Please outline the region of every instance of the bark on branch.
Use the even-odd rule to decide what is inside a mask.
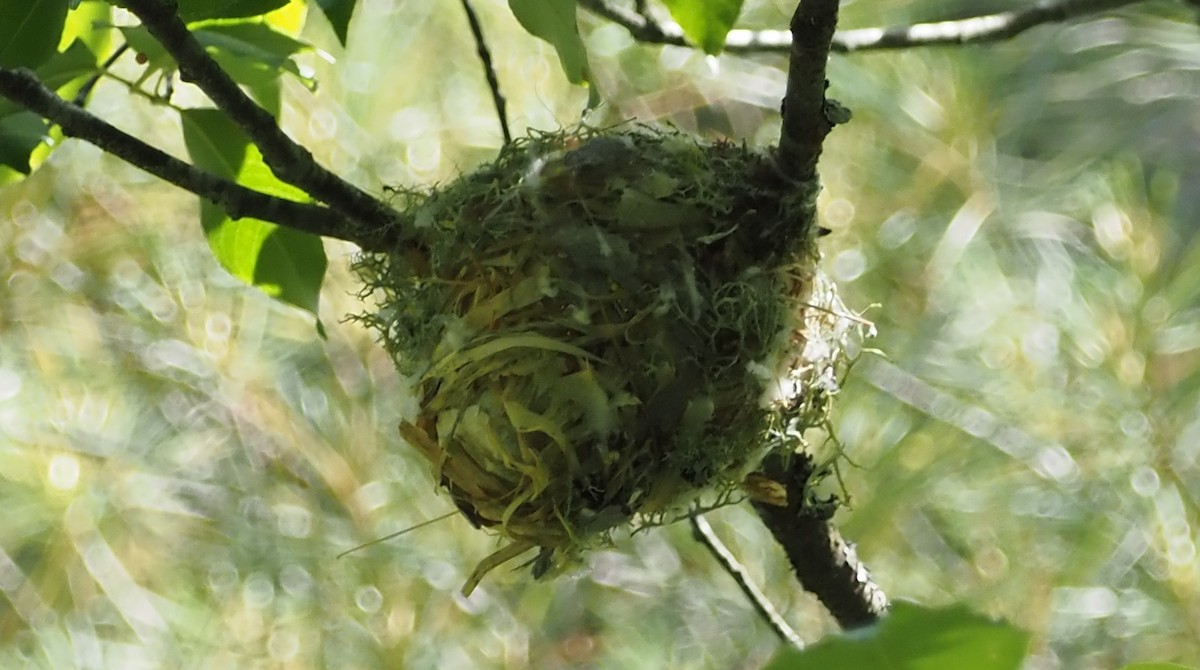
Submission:
[[[769,457],[762,466],[762,474],[786,488],[785,507],[756,501],[755,508],[791,561],[801,585],[819,598],[843,628],[852,628],[874,622],[888,605],[885,595],[872,581],[853,550],[829,522],[834,505],[814,502],[807,488],[814,470],[810,455],[799,453],[785,458],[778,455]],[[849,112],[826,96],[826,68],[838,17],[839,0],[800,0],[791,22],[791,43],[780,140],[775,157],[777,168],[804,204],[799,220],[791,224],[803,231],[815,230],[816,216],[815,200],[819,187],[817,168],[824,139],[834,126],[849,119]]]
[[[44,86],[33,72],[25,69],[0,69],[0,95],[61,127],[66,135],[84,140],[162,179],[220,205],[232,218],[251,217],[283,224],[301,231],[358,242],[353,233],[356,226],[338,212],[328,207],[283,199],[252,190],[186,163],[126,133],[77,106],[61,98]]]
[[[342,212],[359,226],[353,235],[370,246],[383,233],[395,234],[402,224],[401,216],[384,202],[353,185],[318,164],[310,152],[287,136],[270,113],[256,104],[206,52],[177,15],[177,0],[123,0],[123,5],[137,16],[148,30],[175,59],[182,79],[196,85],[232,120],[243,129],[262,153],[265,161],[277,177],[304,190],[315,198]]]
[[[812,460],[806,453],[796,453],[785,459],[779,456],[769,457],[762,467],[762,474],[784,486],[786,490],[787,506],[779,506],[755,501],[754,507],[787,555],[802,586],[820,600],[844,629],[850,629],[874,623],[886,610],[888,603],[886,595],[872,580],[866,567],[858,558],[853,546],[847,543],[830,521],[834,505],[814,503],[807,489],[813,470]]]
[[[817,164],[825,137],[836,124],[848,119],[845,109],[826,99],[825,93],[828,83],[825,75],[831,40],[836,28],[839,0],[801,0],[793,16],[791,26],[793,40],[789,58],[787,84],[783,105],[783,120],[776,160],[782,173],[805,188],[816,188]]]

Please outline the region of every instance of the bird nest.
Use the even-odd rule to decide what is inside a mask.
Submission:
[[[585,128],[524,138],[505,148],[495,162],[431,191],[400,191],[400,204],[416,234],[395,252],[363,254],[356,268],[379,308],[357,317],[376,330],[400,370],[415,379],[420,412],[399,427],[403,438],[430,461],[439,482],[474,526],[491,528],[509,541],[479,565],[463,590],[469,593],[488,570],[530,549],[540,549],[532,562],[535,576],[556,572],[591,547],[610,541],[614,529],[670,521],[704,495],[727,501],[771,449],[795,449],[804,429],[824,421],[847,339],[858,321],[845,315],[831,284],[817,273],[812,193],[777,188],[768,157],[732,143],[704,144],[677,132],[628,127],[601,131]]]

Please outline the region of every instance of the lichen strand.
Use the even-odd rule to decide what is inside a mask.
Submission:
[[[764,156],[729,143],[701,144],[679,133],[627,127],[603,132],[587,129],[529,137],[506,148],[495,162],[431,192],[401,194],[425,253],[365,254],[357,267],[379,310],[359,317],[377,330],[400,370],[418,379],[419,416],[401,425],[402,436],[432,462],[441,482],[473,524],[494,528],[513,542],[479,566],[467,590],[490,568],[525,548],[541,547],[535,574],[563,566],[635,518],[652,524],[680,511],[702,491],[730,491],[769,449],[822,419],[846,328],[831,290],[816,280],[813,234],[801,225],[812,194],[784,200],[758,176],[770,173]],[[791,236],[763,245],[761,231],[791,222]]]

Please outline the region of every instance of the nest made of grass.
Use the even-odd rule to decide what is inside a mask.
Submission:
[[[356,267],[378,308],[358,318],[376,330],[401,371],[416,378],[419,414],[401,425],[402,436],[431,462],[439,480],[472,524],[493,528],[511,542],[477,568],[466,591],[491,567],[528,549],[540,547],[534,574],[552,572],[630,522],[659,523],[680,513],[702,492],[731,493],[770,449],[792,448],[804,428],[823,422],[846,338],[853,329],[831,286],[816,273],[815,231],[809,229],[814,189],[781,196],[764,155],[731,143],[702,144],[680,133],[629,126],[601,131],[585,128],[531,136],[506,147],[495,162],[433,190],[401,192],[399,204],[417,233],[395,252],[364,254]]]

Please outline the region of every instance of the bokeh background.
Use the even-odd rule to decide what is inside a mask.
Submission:
[[[407,385],[367,333],[342,317],[359,311],[349,245],[327,242],[332,264],[320,311],[329,339],[318,338],[313,319],[233,280],[214,264],[200,232],[196,200],[80,143],[68,142],[31,179],[0,189],[0,600],[0,668],[759,668],[779,642],[684,525],[647,531],[594,554],[580,571],[552,582],[531,582],[526,572],[497,571],[467,600],[457,589],[497,541],[456,517],[338,559],[344,549],[451,511],[425,464],[398,439],[396,422],[413,408]],[[1200,664],[1200,513],[1200,28],[1182,2],[1152,2],[1028,33],[1004,44],[834,56],[830,91],[856,114],[829,137],[822,165],[825,268],[879,330],[839,397],[834,420],[848,460],[841,473],[852,499],[838,520],[889,595],[935,605],[961,601],[1033,632],[1032,668],[1110,668],[1144,658]],[[448,180],[495,154],[501,138],[462,10],[457,1],[361,0],[347,50],[339,48],[323,18],[310,19],[302,35],[328,52],[300,57],[321,82],[316,94],[289,82],[283,123],[331,168],[370,189]],[[696,51],[634,44],[623,30],[584,14],[582,21],[603,106],[592,120],[634,118],[764,146],[776,139],[785,62],[780,55],[706,57]],[[516,128],[551,128],[577,121],[588,96],[566,85],[551,49],[522,32],[500,0],[477,0]],[[835,629],[819,605],[797,589],[785,561],[749,509],[733,506],[708,517],[803,637],[813,641]],[[1021,2],[858,0],[844,5],[845,28],[1013,9]],[[106,80],[97,89],[93,111],[182,155],[174,116]],[[785,27],[789,1],[747,0],[741,27]],[[130,56],[115,69],[134,78],[139,68]]]

